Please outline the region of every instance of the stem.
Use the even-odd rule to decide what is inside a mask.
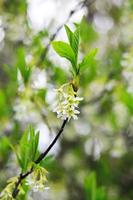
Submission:
[[[39,164],[47,155],[52,148],[55,144],[58,139],[64,130],[65,127],[68,121],[68,117],[67,119],[63,121],[62,125],[59,131],[53,140],[45,151],[46,152],[44,152],[41,154],[40,155],[36,161],[34,161],[35,164]],[[22,181],[24,179],[33,172],[34,168],[33,170],[33,166],[32,165],[31,169],[24,174],[21,173],[18,178],[18,181],[17,181],[14,189],[12,193],[12,197],[15,198],[16,198],[19,192],[19,189],[18,188]]]
[[[41,162],[41,160],[43,160],[51,149],[55,144],[59,137],[63,131],[66,124],[68,120],[68,118],[65,120],[64,120],[62,125],[58,133],[54,139],[48,147],[44,153],[40,154],[40,155],[36,161],[34,162],[37,164]]]

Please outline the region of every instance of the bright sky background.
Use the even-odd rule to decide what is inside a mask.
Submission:
[[[28,8],[28,15],[30,23],[33,29],[38,30],[38,31],[44,28],[49,28],[50,24],[52,29],[53,26],[53,29],[64,22],[65,22],[66,19],[70,11],[71,10],[75,8],[79,1],[77,0],[55,0],[28,0],[29,3]],[[80,21],[82,17],[85,13],[85,11],[83,8],[82,10],[78,12],[73,16],[71,20],[74,21]]]

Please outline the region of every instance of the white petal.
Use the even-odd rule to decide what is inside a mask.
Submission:
[[[79,114],[80,112],[78,110],[74,110],[74,114]]]
[[[74,115],[72,116],[74,120],[77,120],[78,119],[77,115]]]

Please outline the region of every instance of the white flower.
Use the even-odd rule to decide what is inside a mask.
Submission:
[[[45,70],[42,70],[38,68],[35,68],[32,72],[31,76],[30,80],[31,78],[30,82],[31,80],[31,88],[37,90],[38,89],[42,89],[46,88],[47,82],[47,78]]]
[[[16,101],[13,107],[14,113],[15,111],[14,119],[22,123],[32,123],[30,122],[34,123],[37,122],[40,118],[40,116],[33,102],[29,99],[25,98],[26,99],[22,98],[18,98],[17,100],[16,98]],[[28,115],[26,114],[27,112],[28,114]]]
[[[77,115],[80,113],[77,108],[78,108],[78,106],[79,102],[83,100],[83,98],[77,96],[77,93],[73,91],[73,90],[72,86],[67,84],[68,85],[64,85],[60,88],[56,90],[57,96],[57,103],[56,107],[53,111],[57,113],[57,117],[62,119],[63,120],[67,119],[67,117],[69,121],[72,118],[76,120],[77,119],[78,119]]]

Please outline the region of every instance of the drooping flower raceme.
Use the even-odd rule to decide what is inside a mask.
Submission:
[[[1,194],[0,192],[0,199],[3,200],[14,200],[14,198],[12,196],[13,189],[15,184],[18,180],[18,178],[16,177],[12,177],[14,178],[10,178],[7,182],[8,183],[4,190],[3,190]]]
[[[57,113],[57,117],[62,119],[63,120],[67,119],[67,117],[69,121],[72,118],[76,120],[77,119],[78,119],[77,115],[80,113],[78,109],[78,106],[79,102],[83,100],[83,98],[77,96],[77,92],[75,92],[70,84],[66,84],[60,87],[60,88],[56,90],[57,96],[57,101],[56,106],[54,110],[54,113],[55,111]]]
[[[44,190],[45,189],[45,185],[47,180],[46,176],[47,172],[45,168],[44,170],[44,168],[40,166],[36,166],[34,169],[34,172],[28,177],[27,184],[28,185],[33,188],[33,191],[36,192],[40,190]]]

